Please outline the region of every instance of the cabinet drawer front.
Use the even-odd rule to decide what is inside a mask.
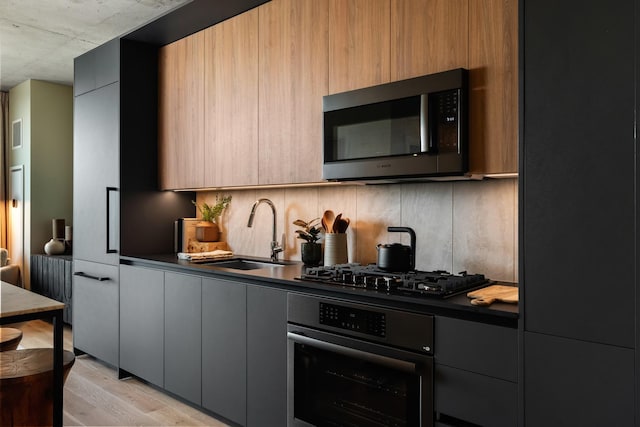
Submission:
[[[458,368],[510,381],[517,383],[518,346],[516,329],[438,316],[435,321],[435,344],[434,348],[436,363]]]
[[[510,382],[477,374],[454,368],[435,365],[435,410],[438,415],[446,416],[480,425],[497,427],[517,425],[517,384]]]
[[[162,271],[158,270],[122,265],[120,273],[120,367],[125,370],[160,387],[164,387],[164,275]]]
[[[201,277],[177,273],[165,272],[165,306],[164,329],[165,336],[164,345],[164,387],[171,392],[196,404],[201,405],[202,353],[202,281]]]
[[[240,425],[246,425],[247,342],[246,311],[247,290],[245,284],[226,280],[206,278],[202,282],[202,406]]]
[[[80,276],[73,275],[73,335],[74,347],[90,354],[114,366],[118,367],[119,341],[118,335],[119,327],[118,302],[119,294],[119,270],[117,266],[108,265],[76,260],[74,264],[74,273],[84,273]]]

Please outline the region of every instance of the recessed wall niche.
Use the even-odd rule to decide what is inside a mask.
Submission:
[[[12,149],[22,148],[22,119],[17,119],[12,122]]]

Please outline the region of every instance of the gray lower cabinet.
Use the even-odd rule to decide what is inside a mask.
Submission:
[[[119,358],[118,350],[119,346],[119,271],[118,266],[109,265],[79,260],[74,260],[73,296],[73,343],[74,349],[88,353],[112,365],[117,367]]]
[[[202,282],[202,406],[238,424],[246,425],[247,355],[247,319],[246,304],[247,287],[244,283],[208,278]]]
[[[272,427],[278,427],[287,425],[287,340],[286,336],[287,328],[287,292],[279,289],[248,285],[247,292],[247,426]]]
[[[162,387],[164,382],[164,271],[124,265],[120,265],[120,368],[145,380]]]
[[[634,426],[634,421],[634,377],[630,373],[634,372],[634,350],[626,348],[576,340],[535,333],[524,332],[525,350],[524,390],[526,402],[525,415],[525,425],[533,427],[540,426]]]
[[[164,298],[165,302],[164,325],[164,388],[168,391],[201,406],[202,347],[202,277],[168,272],[164,272]]]
[[[267,427],[286,425],[287,393],[287,359],[286,318],[287,291],[221,279],[204,277],[129,265],[120,265],[120,361],[121,375],[133,374],[239,425]]]
[[[436,418],[444,425],[459,425],[465,422],[480,425],[489,425],[497,427],[517,425],[518,411],[518,346],[517,329],[445,317],[437,316],[435,320],[435,343],[434,347],[435,365],[435,381],[434,394]]]

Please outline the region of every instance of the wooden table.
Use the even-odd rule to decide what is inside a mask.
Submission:
[[[39,319],[51,318],[53,322],[54,373],[53,378],[54,383],[53,408],[53,426],[63,426],[63,318],[64,304],[5,282],[0,282],[0,325]]]

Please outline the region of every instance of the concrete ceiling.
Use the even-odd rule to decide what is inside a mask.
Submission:
[[[0,0],[0,91],[7,91],[23,81],[34,79],[69,85],[73,84],[73,59],[78,56],[116,37],[126,33],[191,0]]]

